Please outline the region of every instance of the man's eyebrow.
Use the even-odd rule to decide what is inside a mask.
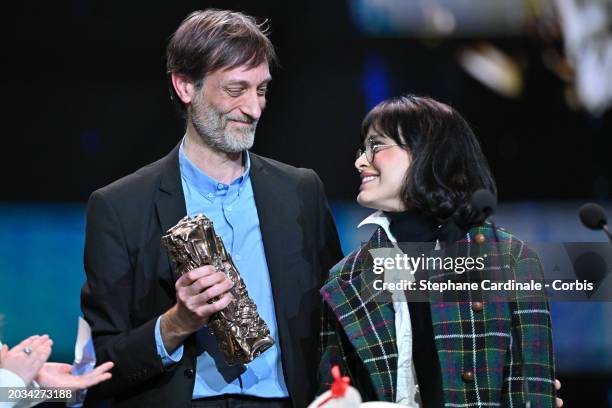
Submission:
[[[262,81],[259,85],[260,86],[267,85],[272,81],[272,77],[268,77]]]
[[[251,86],[251,82],[244,80],[228,80],[227,82],[222,85],[227,86],[239,86],[247,88],[247,87]],[[273,78],[269,77],[267,78],[257,85],[258,87],[261,86],[267,85],[272,79]]]

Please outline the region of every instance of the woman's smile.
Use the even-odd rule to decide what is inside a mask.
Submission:
[[[379,176],[376,174],[368,172],[364,172],[360,174],[361,177],[361,181],[360,190],[363,189],[366,184],[372,181],[377,179]]]

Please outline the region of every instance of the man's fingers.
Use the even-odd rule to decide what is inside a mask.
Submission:
[[[94,381],[94,385],[112,378],[112,374],[110,373],[104,373],[100,375],[93,379]]]
[[[192,270],[187,273],[183,274],[177,281],[175,285],[176,288],[190,286],[194,282],[199,279],[205,276],[213,274],[217,271],[215,269],[212,265],[206,265]]]
[[[85,379],[82,380],[81,384],[79,384],[79,388],[83,389],[92,387],[92,386],[96,385],[101,382],[105,381],[111,378],[113,378],[112,377],[111,373],[104,373],[97,376]]]
[[[90,372],[81,376],[81,384],[78,385],[83,388],[88,388],[93,386],[101,382],[112,378],[112,374],[108,371],[114,367],[114,362],[106,362],[100,365]]]
[[[96,375],[100,375],[108,371],[114,367],[114,363],[112,362],[105,362],[94,369],[92,372],[91,372],[87,374]]]
[[[207,289],[203,292],[193,298],[192,305],[198,305],[207,304],[209,300],[213,299],[222,295],[227,292],[232,288],[233,284],[229,279],[224,277],[223,281]]]
[[[70,374],[71,374],[73,366],[69,364],[63,363],[59,363],[51,362],[53,363],[48,363],[48,366],[61,373]]]
[[[199,279],[194,282],[186,289],[190,295],[196,295],[213,286],[224,281],[227,278],[223,272],[215,272],[215,273],[203,277]]]
[[[220,307],[217,311],[221,310],[228,306],[234,299],[233,295],[229,292],[227,292],[220,298],[222,299],[218,300],[224,302],[220,305],[218,306]],[[218,302],[216,302],[211,305],[213,305]]]
[[[197,311],[198,315],[202,317],[209,316],[226,308],[233,300],[233,296],[227,291],[219,300],[211,304],[206,304],[200,307]]]
[[[556,404],[557,408],[561,408],[563,405],[563,401],[562,399],[557,397],[556,400]],[[556,390],[559,391],[561,387],[561,384],[559,380],[557,379],[555,379],[554,384]]]

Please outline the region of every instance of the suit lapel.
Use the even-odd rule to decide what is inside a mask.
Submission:
[[[368,250],[381,248],[389,245],[389,241],[380,227],[367,244],[356,253],[348,257],[342,268],[341,273],[326,283],[321,290],[322,295],[336,316],[359,357],[368,371],[379,399],[389,401],[395,401],[396,374],[397,370],[397,352],[395,326],[395,313],[390,297],[386,293],[375,290],[373,286],[373,280],[378,276],[373,274]]]
[[[290,197],[292,193],[284,193],[284,185],[282,180],[277,180],[264,163],[261,158],[250,152],[251,166],[251,171],[250,175],[263,243],[266,261],[270,278],[277,324],[282,353],[283,365],[285,372],[285,378],[292,378],[286,373],[291,373],[295,368],[288,357],[291,353],[298,352],[293,350],[292,335],[289,324],[290,317],[286,312],[286,307],[300,301],[300,296],[295,295],[303,293],[304,289],[300,287],[299,280],[289,271],[285,270],[284,265],[288,256],[287,251],[288,245],[296,231],[288,231],[287,221],[297,218],[293,206],[287,205],[283,197]]]
[[[186,208],[179,167],[179,144],[163,160],[165,161],[162,171],[160,185],[160,190],[155,203],[162,236],[169,229],[178,223],[179,220],[186,216]],[[168,261],[170,265],[171,276],[169,276],[170,282],[174,282],[175,266],[169,259]]]
[[[273,288],[275,300],[283,300],[287,293],[286,289],[277,293],[274,287],[281,287],[284,283],[284,275],[282,272],[282,251],[284,239],[281,220],[286,219],[284,213],[288,210],[282,204],[282,198],[278,196],[278,188],[283,188],[274,183],[264,166],[260,158],[254,154],[250,154],[252,166],[251,171],[251,179],[254,195],[264,247],[267,265],[269,270]]]

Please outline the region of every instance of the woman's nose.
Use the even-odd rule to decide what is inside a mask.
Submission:
[[[364,151],[361,155],[356,158],[354,165],[357,170],[363,169],[369,165],[366,158],[365,152]]]

